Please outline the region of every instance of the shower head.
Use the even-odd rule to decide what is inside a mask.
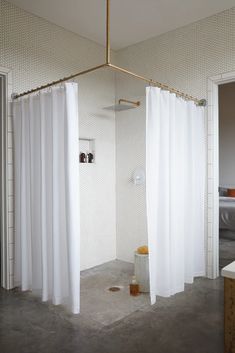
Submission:
[[[134,102],[129,100],[123,99],[119,99],[118,104],[116,104],[112,106],[105,107],[104,109],[113,111],[117,112],[119,111],[123,111],[135,108],[138,106],[140,106],[140,101]]]

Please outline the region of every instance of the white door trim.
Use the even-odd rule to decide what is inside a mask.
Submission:
[[[219,186],[219,114],[218,87],[219,85],[235,81],[235,72],[231,72],[225,73],[210,77],[207,82],[207,95],[208,105],[207,109],[208,123],[207,131],[208,143],[208,183],[207,187],[208,191],[207,206],[208,215],[207,230],[208,239],[207,246],[207,276],[212,279],[213,279],[219,276],[219,194],[218,190]]]
[[[8,206],[9,204],[8,199],[9,195],[8,184],[9,177],[8,172],[8,118],[10,114],[9,110],[11,98],[12,90],[12,77],[11,70],[1,67],[0,68],[0,75],[4,77],[5,83],[5,91],[2,98],[5,100],[5,105],[3,113],[3,119],[0,121],[1,125],[1,151],[2,155],[1,162],[2,179],[1,188],[2,217],[1,228],[1,286],[6,289],[12,289],[12,282],[10,276],[10,260],[9,245],[10,241],[9,236],[9,219]]]

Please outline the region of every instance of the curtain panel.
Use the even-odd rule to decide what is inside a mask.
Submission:
[[[155,303],[157,295],[167,297],[184,290],[185,283],[192,283],[195,276],[205,276],[205,236],[204,232],[205,174],[206,161],[204,112],[204,108],[196,106],[192,101],[186,101],[169,92],[153,87],[148,87],[146,93],[146,185],[147,217],[149,252],[150,289],[151,303]]]
[[[80,220],[79,197],[79,150],[78,117],[78,88],[76,83],[67,83],[21,98],[13,103],[13,109],[15,192],[15,284],[23,290],[31,290],[36,294],[41,296],[43,301],[50,301],[54,304],[67,304],[73,313],[78,313],[80,309]]]

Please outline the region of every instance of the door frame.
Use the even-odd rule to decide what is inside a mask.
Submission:
[[[4,82],[3,87],[4,91],[1,98],[4,102],[4,105],[2,105],[2,110],[0,114],[1,119],[0,120],[1,127],[0,131],[1,135],[1,159],[0,157],[2,174],[0,189],[1,193],[0,191],[2,209],[1,220],[2,220],[0,225],[1,229],[1,287],[7,289],[11,289],[13,285],[13,281],[12,281],[10,276],[11,272],[10,268],[11,264],[10,260],[9,243],[10,245],[9,232],[9,216],[8,212],[9,200],[8,202],[9,194],[8,182],[9,178],[8,155],[8,133],[9,129],[8,122],[10,114],[10,105],[12,90],[12,77],[11,70],[0,66],[0,74],[3,78]]]
[[[208,176],[207,191],[207,240],[207,277],[214,279],[219,276],[219,91],[218,89],[219,85],[229,83],[235,81],[235,71],[231,72],[228,72],[213,76],[208,78],[207,83],[207,98],[208,102],[207,111],[207,151],[208,155],[207,162],[207,172]]]

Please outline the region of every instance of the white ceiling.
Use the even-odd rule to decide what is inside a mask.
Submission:
[[[111,0],[111,45],[112,49],[117,50],[158,35],[188,24],[235,6],[235,0]],[[105,0],[10,0],[10,2],[23,9],[56,24],[103,45],[105,44]]]

